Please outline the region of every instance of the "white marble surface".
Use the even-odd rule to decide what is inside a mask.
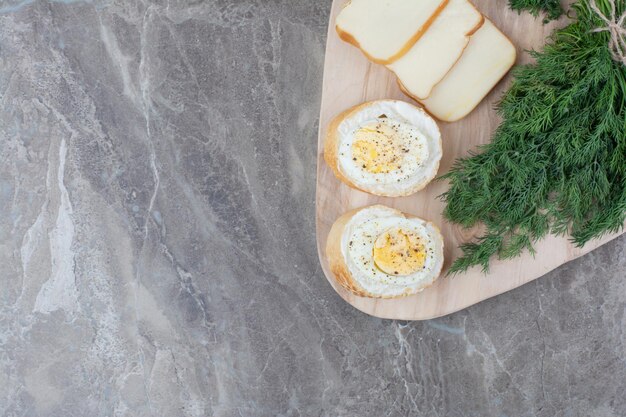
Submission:
[[[448,317],[428,322],[403,323],[369,318],[342,302],[321,274],[315,247],[314,208],[316,136],[325,38],[330,0],[66,1],[0,0],[0,395],[0,416],[29,416],[573,416],[620,417],[626,415],[626,279],[626,238],[621,238],[531,284]]]

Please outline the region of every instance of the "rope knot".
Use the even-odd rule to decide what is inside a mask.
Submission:
[[[608,45],[609,49],[614,60],[621,63],[626,66],[626,29],[625,25],[626,19],[626,11],[618,18],[616,15],[616,8],[614,0],[609,0],[611,10],[610,12],[610,16],[606,16],[598,7],[594,0],[590,0],[590,7],[606,25],[606,26],[594,29],[593,32],[602,32],[606,31],[610,33],[610,39]]]

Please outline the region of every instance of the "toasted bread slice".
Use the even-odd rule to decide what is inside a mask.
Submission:
[[[469,0],[449,0],[448,4],[434,21],[430,27],[406,54],[388,66],[398,77],[404,87],[411,95],[420,99],[424,99],[428,97],[434,86],[442,80],[462,55],[470,40],[470,36],[482,26],[485,19]]]
[[[516,49],[509,39],[490,21],[486,19],[482,27],[472,36],[468,45],[461,57],[446,76],[435,86],[427,99],[421,99],[414,97],[424,105],[428,112],[440,120],[449,122],[456,121],[468,115],[504,76],[514,64],[516,59]],[[410,91],[404,86],[404,91],[411,95]]]
[[[350,187],[379,196],[397,197],[413,194],[427,186],[436,176],[443,153],[442,147],[441,134],[435,121],[421,108],[406,102],[388,99],[367,102],[348,109],[334,118],[328,128],[324,145],[324,159],[337,178]],[[384,114],[384,120],[393,123],[401,122],[415,130],[409,135],[417,137],[411,138],[399,133],[388,139],[397,145],[379,149],[381,155],[394,155],[399,163],[403,164],[403,169],[386,172],[373,173],[361,165],[361,159],[352,154],[357,132]],[[427,157],[419,162],[412,157],[425,151]],[[417,139],[418,134],[423,140],[420,144]],[[368,163],[375,163],[375,158]]]
[[[440,275],[444,264],[444,240],[437,226],[432,223],[383,205],[374,205],[353,210],[346,213],[337,219],[330,230],[326,244],[326,254],[330,268],[338,284],[355,295],[363,297],[378,298],[398,298],[418,293],[433,284]],[[351,233],[365,221],[388,218],[395,218],[401,222],[407,220],[417,223],[427,234],[427,239],[431,247],[432,262],[426,270],[404,285],[396,285],[390,282],[382,280],[378,283],[371,277],[363,274],[349,257]],[[363,244],[369,250],[368,242],[354,241],[355,246]]]
[[[369,59],[379,64],[390,64],[405,54],[425,32],[433,21],[446,6],[449,0],[352,0],[345,6],[336,19],[336,30],[342,39],[360,48]]]

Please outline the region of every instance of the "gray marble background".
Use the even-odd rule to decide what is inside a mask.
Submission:
[[[394,322],[368,317],[341,301],[321,274],[315,247],[314,196],[317,121],[329,0],[101,1],[66,1],[0,0],[0,415],[5,416],[551,416],[621,417],[626,415],[626,258],[624,237],[526,286],[453,315],[428,322]]]

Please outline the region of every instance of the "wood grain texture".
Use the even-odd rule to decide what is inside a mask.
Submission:
[[[387,205],[431,221],[440,227],[445,240],[445,270],[460,253],[459,244],[472,239],[477,232],[464,230],[443,220],[442,215],[444,205],[438,198],[448,187],[444,182],[431,183],[426,189],[409,197],[395,198],[376,197],[350,188],[337,180],[323,159],[323,141],[328,125],[334,116],[350,107],[368,100],[394,98],[414,102],[400,91],[394,75],[384,67],[368,61],[357,48],[340,40],[334,28],[334,19],[347,0],[334,0],[331,12],[326,52],[319,132],[316,209],[317,243],[321,265],[329,282],[344,300],[365,313],[382,318],[409,320],[424,320],[449,314],[527,283],[563,264],[585,254],[618,236],[614,234],[590,243],[581,249],[573,247],[566,238],[549,237],[536,245],[537,253],[534,259],[530,254],[508,261],[493,260],[490,273],[485,275],[477,267],[464,274],[453,277],[442,276],[433,286],[416,295],[400,299],[384,300],[357,297],[340,287],[330,272],[324,250],[329,231],[335,220],[348,210],[378,203]],[[468,117],[456,123],[439,123],[442,132],[444,153],[439,174],[446,173],[456,158],[465,155],[479,144],[487,142],[500,121],[493,107],[510,81],[510,75],[504,78]],[[517,63],[529,62],[530,58],[525,50],[541,48],[546,38],[556,26],[567,24],[566,18],[547,25],[527,14],[519,15],[508,8],[504,0],[477,0],[475,5],[502,30],[516,45],[518,56]]]

